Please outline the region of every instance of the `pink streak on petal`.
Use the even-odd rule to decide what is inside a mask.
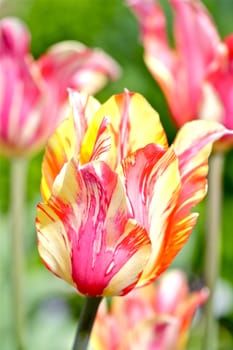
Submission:
[[[148,144],[145,148],[138,151],[133,154],[124,160],[122,164],[123,169],[125,177],[125,184],[131,207],[132,217],[135,217],[138,222],[145,227],[148,228],[148,211],[147,207],[148,195],[150,195],[147,185],[148,179],[150,176],[152,169],[159,159],[164,155],[165,151],[162,147],[152,144]]]
[[[71,244],[72,278],[78,289],[81,293],[92,296],[101,295],[111,280],[135,253],[139,248],[149,240],[141,227],[136,226],[124,237],[120,238],[124,233],[124,229],[128,221],[127,211],[122,209],[117,202],[114,196],[119,196],[114,191],[119,180],[117,174],[110,169],[105,163],[98,163],[98,165],[90,163],[80,169],[75,169],[76,165],[73,161],[71,164],[76,174],[77,187],[78,191],[74,196],[75,204],[60,200],[58,196],[54,197],[50,200],[50,204],[55,212],[62,222],[64,226]],[[108,209],[114,199],[116,204],[115,213],[119,223],[115,222],[115,239],[111,238],[111,245],[107,243],[107,236],[113,234],[107,232]],[[125,293],[136,285],[137,280],[132,282],[129,276],[130,283],[125,285],[125,289],[120,292]]]

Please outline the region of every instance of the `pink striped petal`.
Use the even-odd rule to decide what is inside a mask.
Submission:
[[[154,144],[148,144],[144,149],[140,149],[123,160],[122,165],[124,175],[127,194],[129,198],[129,203],[132,217],[134,217],[144,226],[148,228],[148,210],[149,198],[153,190],[154,181],[151,187],[151,181],[153,178],[152,174],[154,170],[155,165],[164,154],[167,151],[161,147]]]
[[[161,264],[165,263],[163,256],[164,252],[167,248],[168,239],[167,234],[167,228],[174,209],[176,205],[180,190],[180,179],[178,166],[178,162],[173,150],[166,151],[153,145],[149,145],[145,148],[140,150],[130,157],[123,165],[123,169],[126,179],[126,189],[129,199],[131,207],[131,211],[137,221],[147,229],[152,243],[152,252],[149,261],[145,268],[137,286],[145,285],[154,280],[158,275],[159,268]],[[175,244],[174,249],[178,249],[177,244]],[[135,192],[132,191],[134,186]]]
[[[169,220],[165,235],[167,238],[164,246],[164,250],[161,249],[162,258],[157,267],[158,274],[162,273],[169,265],[188,239],[197,220],[198,214],[190,212],[193,207],[203,199],[206,194],[207,188],[208,158],[210,154],[213,143],[217,140],[226,135],[232,135],[232,132],[225,129],[222,125],[215,122],[207,121],[193,121],[184,125],[179,131],[172,147],[177,155],[179,162],[179,170],[181,182],[181,189],[177,200],[175,209]]]
[[[211,121],[194,121],[184,125],[180,130],[177,135],[174,142],[174,148],[179,160],[179,166],[181,177],[182,185],[178,207],[179,207],[175,216],[178,221],[185,217],[185,215],[189,214],[191,208],[202,200],[206,193],[207,189],[207,181],[206,177],[208,172],[208,159],[214,142],[228,135],[233,135],[233,130],[232,132],[224,128],[221,124]],[[193,215],[190,216],[191,224],[194,219]],[[174,223],[173,221],[174,229],[175,227]]]
[[[193,121],[184,125],[179,131],[177,135],[173,144],[175,152],[179,159],[179,166],[182,178],[189,175],[193,171],[198,170],[202,170],[201,175],[206,176],[208,171],[207,164],[208,159],[214,142],[220,139],[225,136],[232,135],[233,131],[230,131],[220,124],[214,121],[206,121]]]
[[[31,70],[31,66],[27,64],[25,59],[19,55],[15,56],[9,53],[0,55],[0,88],[1,92],[0,99],[0,143],[1,153],[8,155],[20,155],[29,152],[37,142],[37,139],[35,134],[40,122],[39,115],[40,105],[39,107],[40,92],[39,87],[32,74]]]
[[[29,53],[30,35],[25,25],[19,20],[15,18],[7,18],[0,21],[0,147],[0,153],[9,156],[26,156],[34,153],[43,147],[59,123],[66,117],[67,101],[67,90],[69,86],[88,91],[95,92],[106,83],[107,79],[116,79],[119,74],[119,67],[108,55],[97,49],[89,49],[79,43],[62,43],[56,45],[36,62]],[[101,148],[99,143],[95,148],[96,155],[100,156]],[[83,133],[83,123],[78,132]],[[104,139],[102,130],[102,141]]]
[[[38,61],[39,68],[44,79],[54,89],[53,85],[59,86],[62,93],[64,94],[67,87],[73,88],[79,90],[92,94],[96,92],[105,85],[108,79],[117,79],[120,74],[120,69],[117,63],[109,56],[99,49],[91,49],[76,41],[65,41],[52,46],[45,55],[42,56]]]
[[[199,117],[199,111],[201,100],[203,96],[202,85],[206,75],[222,54],[220,49],[221,45],[220,39],[214,24],[209,14],[200,1],[195,1],[189,0],[185,1],[175,0],[169,0],[174,14],[174,31],[175,50],[170,45],[167,36],[167,21],[162,7],[154,0],[128,0],[128,4],[133,10],[138,18],[140,25],[142,39],[145,50],[144,58],[147,65],[152,74],[161,87],[165,95],[172,114],[177,125],[180,126],[185,122]]]
[[[44,262],[55,274],[68,281],[67,274],[63,276],[57,263],[63,255],[64,242],[69,241],[69,246],[67,250],[69,254],[72,282],[82,294],[93,296],[104,295],[126,294],[135,286],[150,255],[150,242],[146,230],[128,217],[125,193],[122,185],[116,173],[111,170],[105,163],[90,163],[79,169],[75,160],[71,160],[63,168],[53,185],[53,193],[48,203],[38,205],[37,228],[39,243],[39,250]],[[58,238],[55,243],[51,242],[56,228]],[[43,218],[44,212],[47,220]],[[53,249],[49,250],[51,245]]]
[[[89,149],[89,153],[86,157],[90,159],[90,152],[92,152],[94,142],[93,134],[96,134],[96,131],[104,117],[107,116],[110,124],[109,129],[111,140],[111,146],[108,163],[114,168],[120,163],[122,159],[139,148],[145,147],[148,143],[155,143],[165,147],[167,146],[167,141],[166,136],[157,113],[145,99],[142,95],[125,90],[124,93],[114,95],[103,104],[101,106],[93,118],[90,128],[88,129],[82,146],[85,151]]]

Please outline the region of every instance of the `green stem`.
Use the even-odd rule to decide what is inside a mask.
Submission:
[[[18,350],[24,350],[24,299],[23,295],[24,293],[23,289],[24,279],[24,237],[23,233],[24,229],[23,225],[24,221],[25,196],[26,188],[26,181],[27,161],[23,159],[14,158],[11,163],[11,196],[10,200],[11,220],[11,249],[12,283],[11,287],[12,293],[12,319],[14,330],[15,348]]]
[[[101,297],[86,297],[85,302],[83,306],[79,321],[77,330],[74,343],[72,350],[85,350],[87,349],[90,336],[91,332],[99,305],[102,299]]]
[[[205,282],[210,291],[210,295],[205,307],[205,325],[204,344],[203,349],[208,350],[217,349],[217,324],[214,317],[213,308],[213,297],[219,273],[220,263],[221,230],[222,199],[222,179],[224,163],[224,153],[217,152],[212,154],[210,159],[209,170],[207,214],[206,243],[205,270]]]

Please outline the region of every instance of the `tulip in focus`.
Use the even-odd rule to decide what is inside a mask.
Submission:
[[[75,41],[65,41],[53,46],[42,56],[38,60],[34,60],[29,51],[30,35],[27,28],[19,19],[7,17],[0,21],[0,85],[1,89],[0,104],[0,154],[7,156],[23,156],[32,154],[41,149],[64,116],[67,97],[67,87],[75,88],[90,93],[95,93],[106,83],[107,79],[116,79],[119,75],[119,67],[108,55],[97,49],[90,49]]]
[[[128,5],[132,8],[139,21],[144,51],[144,57],[146,65],[161,88],[165,96],[174,120],[177,126],[181,127],[184,123],[194,119],[208,119],[220,122],[229,129],[233,129],[233,107],[232,103],[233,83],[233,36],[231,35],[222,41],[211,17],[204,5],[198,0],[169,0],[174,16],[173,31],[175,48],[171,47],[167,35],[167,25],[164,10],[157,0],[127,0]],[[218,141],[218,147],[222,148],[233,144],[233,136]]]
[[[185,276],[180,270],[171,270],[159,278],[156,284],[151,284],[146,287],[134,290],[123,298],[115,297],[112,299],[110,309],[107,306],[106,300],[103,300],[98,312],[91,336],[90,345],[91,350],[133,350],[137,349],[150,350],[178,350],[185,349],[187,344],[188,336],[193,317],[197,309],[205,302],[208,297],[208,292],[205,288],[191,293]]]
[[[214,141],[231,133],[217,122],[207,121],[195,121],[188,123],[179,131],[173,144],[168,148],[165,134],[157,114],[146,100],[140,94],[127,91],[113,96],[102,105],[92,97],[70,90],[71,115],[61,123],[48,142],[42,166],[41,192],[43,200],[38,206],[36,223],[39,253],[46,267],[56,275],[74,286],[78,292],[91,297],[102,296],[125,295],[134,288],[151,283],[168,267],[189,237],[198,217],[191,209],[202,200],[206,193],[207,187],[208,158]]]

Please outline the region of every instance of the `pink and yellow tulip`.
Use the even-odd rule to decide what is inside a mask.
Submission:
[[[98,312],[91,336],[90,344],[92,350],[129,350],[133,349],[156,350],[178,350],[185,349],[187,343],[189,331],[195,311],[205,302],[208,297],[208,291],[204,288],[195,292],[190,292],[185,275],[181,271],[175,270],[166,273],[158,280],[157,284],[151,284],[146,287],[134,290],[123,298],[115,297],[112,299],[110,309],[107,306],[106,300],[103,300]]]
[[[34,153],[42,148],[51,134],[64,116],[64,110],[68,96],[67,87],[75,88],[90,93],[94,93],[103,86],[108,78],[113,79],[117,78],[119,74],[119,67],[108,55],[97,49],[90,49],[75,41],[62,42],[53,46],[38,60],[34,60],[29,51],[30,35],[25,25],[19,19],[7,17],[0,21],[0,88],[1,92],[0,99],[0,154],[8,156],[23,156]]]
[[[93,98],[70,90],[71,112],[69,118],[63,121],[48,142],[42,167],[41,193],[44,201],[38,205],[37,220],[38,248],[45,265],[56,275],[70,283],[81,293],[90,296],[115,295],[124,295],[134,288],[146,285],[154,281],[170,264],[187,240],[196,222],[198,214],[190,211],[206,194],[207,186],[208,158],[214,141],[232,133],[216,122],[208,121],[194,121],[187,124],[180,130],[173,144],[168,147],[165,133],[160,122],[158,115],[144,98],[140,94],[127,91],[113,96],[101,105]]]
[[[228,128],[233,129],[233,110],[231,99],[233,88],[232,53],[233,41],[231,36],[222,41],[211,17],[204,5],[198,0],[169,0],[174,16],[173,31],[175,48],[171,47],[167,34],[167,23],[164,11],[158,0],[127,0],[128,4],[137,16],[140,26],[142,40],[144,48],[144,57],[146,65],[163,91],[176,125],[180,127],[186,122],[195,119],[207,119],[219,121]],[[226,141],[222,144],[232,144],[233,140],[232,136],[220,141]]]

